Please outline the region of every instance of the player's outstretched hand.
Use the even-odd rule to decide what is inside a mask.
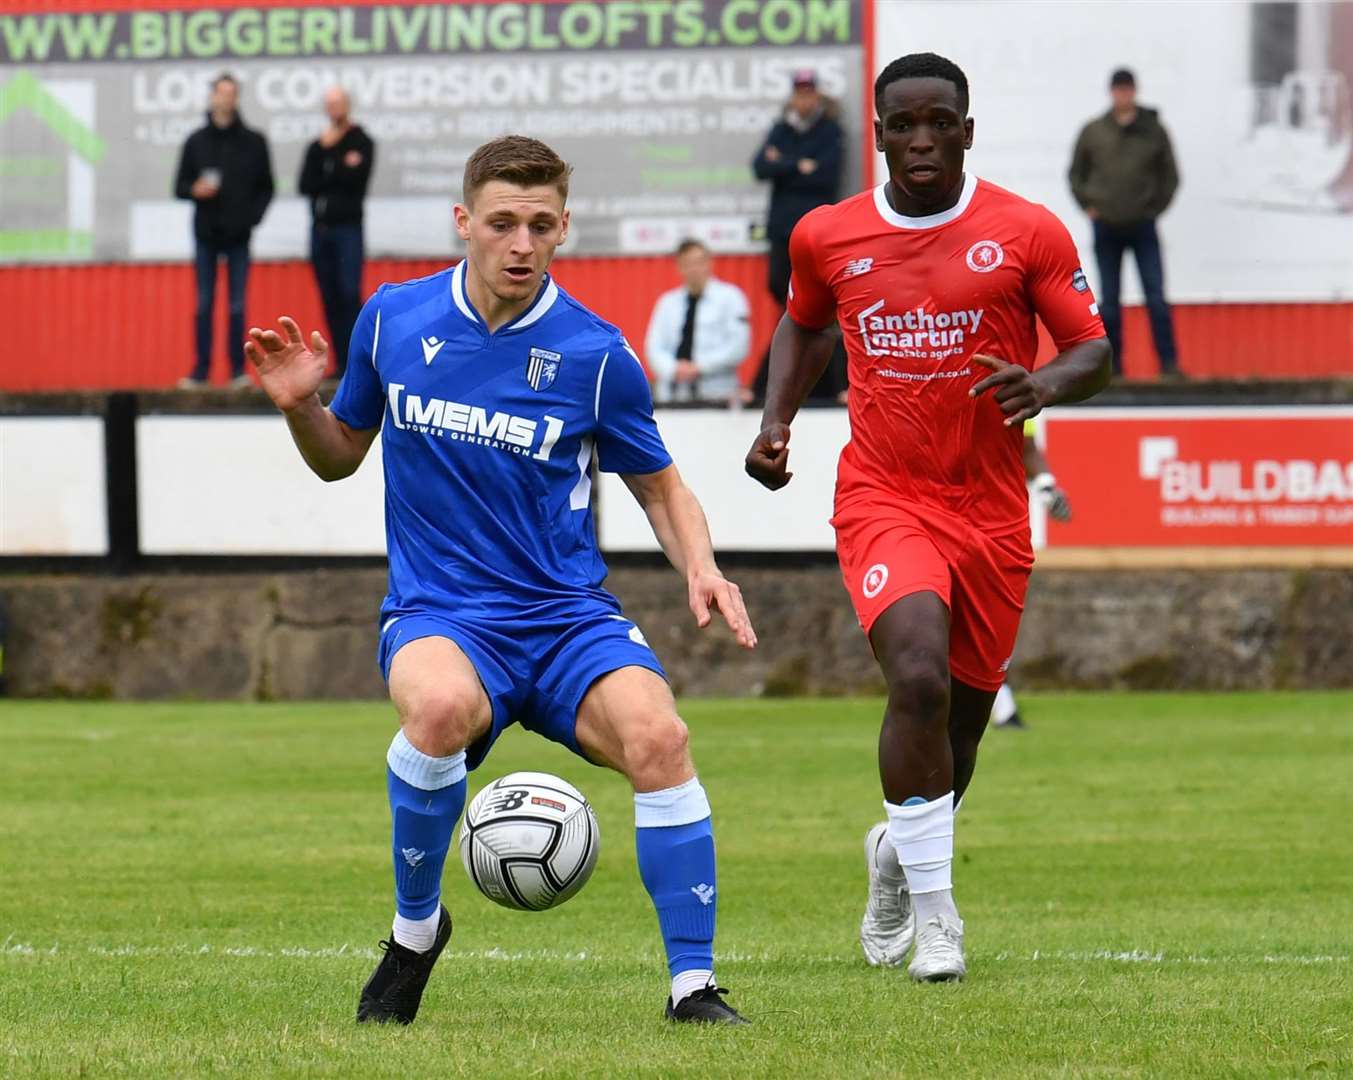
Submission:
[[[711,623],[711,609],[717,609],[724,619],[740,645],[748,649],[754,649],[757,643],[756,635],[745,607],[739,587],[716,571],[696,574],[690,578],[688,590],[690,607],[700,628],[704,628]]]
[[[287,315],[278,320],[283,333],[251,327],[245,346],[246,355],[258,370],[261,385],[277,407],[285,412],[295,408],[315,395],[327,370],[329,345],[318,331],[311,332],[309,349],[305,344],[298,324]]]
[[[778,490],[789,482],[793,474],[787,470],[790,427],[784,424],[772,424],[759,433],[745,459],[745,472],[770,490]]]
[[[994,396],[1005,415],[1004,426],[1011,427],[1035,416],[1042,410],[1044,402],[1032,373],[1021,365],[1013,364],[993,356],[982,354],[974,354],[973,361],[993,372],[971,388],[970,396],[975,398],[988,390],[994,389]]]

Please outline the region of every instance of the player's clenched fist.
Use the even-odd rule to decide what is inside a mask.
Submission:
[[[786,424],[771,424],[759,433],[745,459],[745,469],[748,474],[770,490],[778,490],[788,483],[793,474],[787,470],[790,429]]]
[[[317,391],[328,367],[328,344],[317,330],[312,332],[308,349],[298,325],[291,317],[284,316],[278,321],[283,333],[251,327],[245,346],[245,354],[258,370],[261,385],[278,408],[286,413],[312,398]]]
[[[973,361],[993,372],[971,388],[970,396],[974,398],[987,391],[994,389],[994,396],[1006,416],[1003,423],[1007,427],[1022,423],[1038,414],[1045,404],[1040,388],[1032,373],[1021,365],[1013,364],[999,358],[983,354],[974,354]]]

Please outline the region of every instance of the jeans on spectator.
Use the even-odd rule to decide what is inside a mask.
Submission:
[[[311,233],[311,260],[331,337],[331,344],[338,377],[344,373],[352,330],[361,308],[361,283],[364,254],[362,225],[358,224],[325,225],[314,224]]]
[[[1113,352],[1113,366],[1116,374],[1122,373],[1122,346],[1121,279],[1123,254],[1128,250],[1133,251],[1146,300],[1153,339],[1162,373],[1174,373],[1177,369],[1177,356],[1171,310],[1164,293],[1164,274],[1160,243],[1154,220],[1128,226],[1115,226],[1096,220],[1093,224],[1095,252],[1100,278],[1100,311]]]
[[[215,244],[198,238],[196,242],[195,266],[197,291],[196,322],[196,362],[192,375],[194,379],[205,381],[209,377],[212,348],[212,328],[216,277],[219,258],[227,261],[228,281],[228,326],[227,349],[232,377],[244,372],[244,316],[246,288],[250,262],[247,240],[228,245]]]

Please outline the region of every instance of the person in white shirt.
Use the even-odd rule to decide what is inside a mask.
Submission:
[[[646,358],[653,377],[656,402],[712,401],[731,403],[742,400],[737,371],[750,349],[749,303],[741,288],[713,277],[713,264],[710,252],[700,240],[688,239],[679,244],[675,260],[684,284],[661,295],[654,309],[645,342]]]

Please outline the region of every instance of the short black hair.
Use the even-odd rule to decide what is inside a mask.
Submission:
[[[704,242],[696,238],[690,237],[682,240],[678,245],[674,254],[678,258],[693,250],[699,250],[709,254],[709,248]]]
[[[880,102],[886,87],[898,80],[909,78],[934,78],[951,82],[956,88],[960,109],[966,118],[969,105],[969,87],[967,78],[963,71],[951,60],[930,52],[907,54],[890,62],[877,77],[874,87],[876,109]]]
[[[222,82],[228,82],[238,89],[238,81],[230,72],[222,72],[213,79],[210,86],[214,91]]]

